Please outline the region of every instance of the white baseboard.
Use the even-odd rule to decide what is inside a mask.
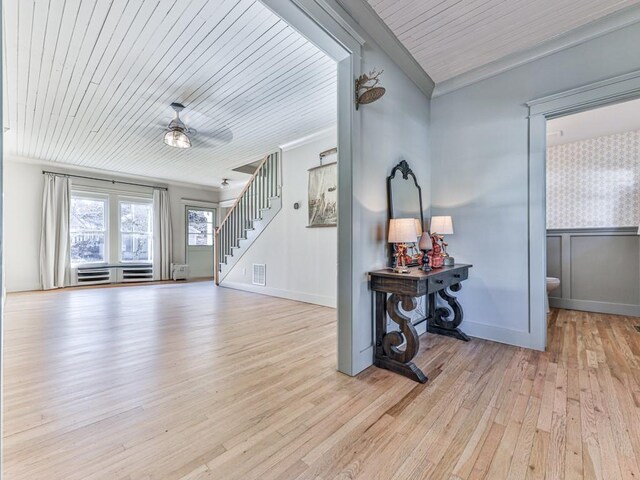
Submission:
[[[336,298],[311,294],[304,292],[299,292],[273,288],[223,280],[219,285],[223,287],[276,297],[324,306],[334,308],[336,308]]]
[[[33,291],[38,291],[42,290],[40,284],[26,284],[20,285],[8,285],[6,289],[6,293],[15,293]]]
[[[460,327],[462,331],[468,335],[474,337],[520,347],[538,350],[542,350],[535,343],[532,335],[528,332],[521,331],[474,322],[463,321]]]

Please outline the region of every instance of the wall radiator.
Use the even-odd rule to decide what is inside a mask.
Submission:
[[[153,280],[153,266],[150,264],[136,264],[134,265],[121,265],[109,266],[77,267],[71,269],[71,286],[96,285],[118,283],[149,282]]]

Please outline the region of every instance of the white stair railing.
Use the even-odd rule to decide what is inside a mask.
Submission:
[[[270,199],[280,197],[280,154],[276,151],[264,158],[215,232],[214,246],[215,256],[215,281],[219,286],[222,267],[227,261],[228,257],[233,256],[233,248],[238,248],[240,240],[245,239],[247,231],[253,229],[253,223],[262,218],[261,210],[270,208]]]

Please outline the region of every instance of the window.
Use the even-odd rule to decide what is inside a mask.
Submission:
[[[152,219],[153,205],[149,203],[126,201],[120,201],[120,260],[123,262],[152,262]]]
[[[89,263],[107,262],[106,247],[108,208],[107,198],[102,198],[75,194],[71,196],[70,217],[70,251],[71,263],[75,265]]]
[[[196,209],[188,208],[187,211],[188,246],[213,246],[214,226],[214,213],[212,210]]]

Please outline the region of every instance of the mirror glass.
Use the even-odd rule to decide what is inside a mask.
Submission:
[[[419,220],[420,227],[418,232],[418,236],[424,228],[424,221],[422,207],[422,203],[421,188],[414,174],[405,160],[403,160],[392,169],[391,173],[387,179],[388,213],[389,219],[394,218],[414,218]],[[413,249],[413,254],[419,257],[420,253],[416,245]],[[415,265],[419,263],[417,258],[410,264]]]
[[[422,218],[420,206],[420,193],[418,187],[414,184],[412,176],[406,180],[400,175],[396,175],[390,182],[390,193],[392,201],[391,205],[392,211],[389,212],[389,218],[415,218],[420,219],[422,224]]]

